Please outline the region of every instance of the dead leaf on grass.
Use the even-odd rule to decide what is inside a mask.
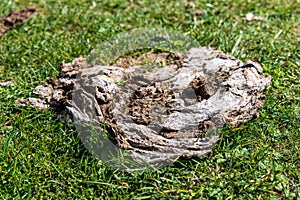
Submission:
[[[194,11],[194,15],[199,16],[204,14],[204,11],[199,9],[197,9]]]
[[[132,29],[132,26],[129,24],[124,24],[122,23],[118,25],[122,28],[128,29]]]
[[[4,86],[3,87],[11,85],[13,83],[10,81],[6,81],[4,82],[0,82],[0,86]]]
[[[247,21],[259,20],[263,20],[263,17],[261,16],[256,16],[252,13],[247,13],[245,17]]]
[[[186,9],[194,9],[195,8],[195,4],[192,2],[190,2],[186,0],[184,0],[183,3]]]

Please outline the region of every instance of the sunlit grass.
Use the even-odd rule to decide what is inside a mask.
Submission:
[[[299,189],[300,165],[299,161],[300,115],[300,70],[299,21],[300,9],[298,1],[217,1],[212,3],[201,1],[194,3],[195,8],[189,8],[181,1],[129,1],[115,0],[93,1],[74,1],[68,0],[56,1],[34,0],[29,2],[4,0],[0,4],[0,15],[7,14],[10,9],[19,9],[29,5],[36,5],[38,9],[34,17],[26,23],[15,27],[0,38],[0,81],[12,80],[13,85],[6,87],[0,87],[0,199],[38,199],[42,197],[52,199],[88,199],[92,198],[131,199],[193,199],[198,198],[239,199],[300,198]],[[214,149],[212,154],[202,159],[180,160],[172,165],[155,172],[141,174],[121,172],[103,165],[100,161],[92,157],[84,147],[72,126],[55,118],[51,110],[42,113],[32,108],[17,108],[12,103],[19,97],[32,97],[34,87],[49,78],[58,75],[59,65],[63,60],[67,62],[81,55],[85,56],[102,41],[130,28],[148,27],[160,27],[176,30],[187,34],[204,46],[208,45],[235,56],[243,61],[250,59],[260,62],[265,72],[272,76],[272,84],[266,91],[265,106],[259,111],[260,119],[246,123],[235,129],[228,128],[222,132],[221,140]],[[249,12],[262,16],[264,20],[247,22],[244,16]],[[195,16],[196,9],[204,11],[202,15]]]

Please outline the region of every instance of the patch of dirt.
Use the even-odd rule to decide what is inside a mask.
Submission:
[[[172,94],[170,90],[163,85],[159,83],[150,83],[136,89],[132,95],[132,97],[129,105],[130,107],[130,115],[133,116],[135,122],[139,124],[148,125],[151,121],[151,116],[150,111],[153,106],[166,108],[164,114],[170,114],[170,109],[173,108],[172,101]]]
[[[170,65],[174,64],[175,65],[182,66],[183,59],[182,56],[172,53],[165,52],[159,53],[148,52],[141,55],[137,57],[122,57],[116,60],[116,62],[112,65],[115,66],[127,68],[131,66],[146,66],[150,67],[153,65],[161,65],[165,66],[166,65]]]
[[[4,32],[10,29],[15,25],[24,23],[28,20],[29,20],[31,16],[35,13],[36,9],[35,7],[29,7],[19,11],[11,11],[8,15],[0,17],[0,38],[4,33]]]

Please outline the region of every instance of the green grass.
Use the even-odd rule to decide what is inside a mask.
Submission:
[[[300,142],[300,42],[300,10],[299,1],[240,1],[234,0],[228,1],[196,2],[194,8],[203,10],[204,14],[195,18],[193,9],[186,9],[181,1],[133,1],[111,0],[95,1],[74,0],[48,1],[44,0],[18,1],[3,0],[0,4],[0,15],[7,14],[10,9],[20,9],[29,5],[37,5],[38,11],[31,20],[8,31],[0,39],[0,81],[12,80],[14,85],[7,87],[0,87],[0,199],[89,199],[93,198],[122,199],[236,199],[300,199],[300,156],[299,152]],[[160,27],[176,30],[187,34],[204,46],[208,45],[235,56],[243,61],[250,59],[260,62],[265,72],[272,76],[272,85],[265,90],[266,98],[264,107],[259,111],[261,117],[255,121],[248,122],[235,129],[226,128],[222,133],[220,142],[215,147],[212,154],[202,159],[181,160],[170,166],[151,173],[147,172],[140,174],[122,172],[109,168],[91,156],[84,147],[72,126],[56,119],[51,111],[40,113],[36,109],[15,107],[13,103],[18,97],[33,97],[32,89],[43,81],[58,74],[60,61],[68,62],[81,55],[87,56],[92,48],[102,41],[125,30],[120,24],[129,25],[133,28],[152,27]],[[243,19],[248,12],[263,16],[264,20],[247,22]]]

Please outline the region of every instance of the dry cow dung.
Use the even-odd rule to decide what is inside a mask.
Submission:
[[[235,127],[248,120],[258,118],[257,110],[263,106],[264,96],[262,92],[271,82],[270,76],[262,76],[263,71],[261,66],[257,63],[252,61],[242,62],[231,56],[208,47],[191,48],[185,55],[177,55],[173,53],[158,53],[154,59],[153,54],[147,54],[134,59],[119,59],[114,65],[108,66],[89,65],[83,57],[77,58],[72,63],[62,63],[60,75],[35,88],[34,93],[40,96],[52,107],[59,111],[66,110],[72,114],[74,121],[99,126],[102,131],[106,130],[110,141],[117,147],[126,150],[134,160],[142,160],[148,163],[160,163],[169,160],[173,161],[180,157],[202,157],[210,152],[214,144],[218,141],[219,137],[217,130],[227,124]],[[151,59],[146,62],[137,62],[146,60]],[[93,144],[89,147],[93,150]]]

